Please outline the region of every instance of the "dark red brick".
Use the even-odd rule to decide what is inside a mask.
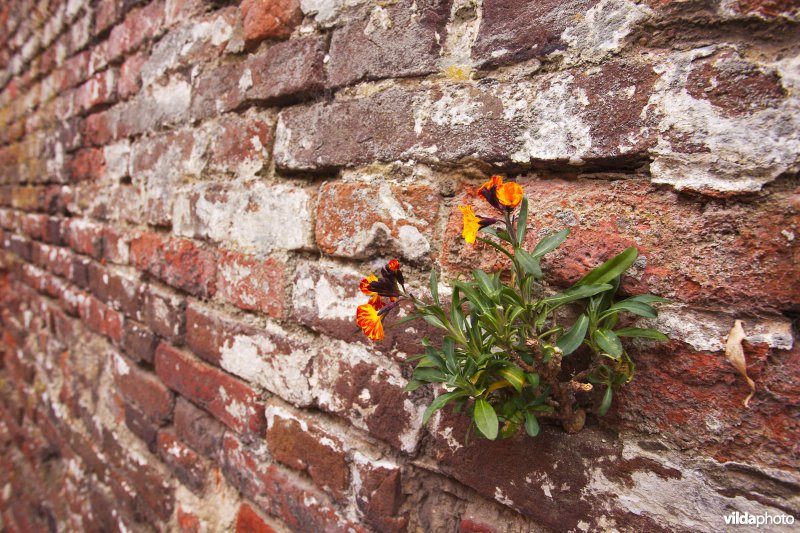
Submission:
[[[330,85],[336,87],[353,84],[359,81],[410,76],[419,76],[438,71],[439,58],[450,12],[451,0],[425,0],[415,4],[399,3],[376,7],[371,4],[363,5],[343,17],[347,22],[334,29],[329,52],[330,60],[327,66]]]
[[[139,410],[152,421],[158,425],[163,425],[171,419],[174,406],[174,398],[172,393],[159,381],[155,375],[140,368],[132,362],[127,360],[122,355],[114,354],[113,359],[113,365],[115,382],[121,394],[129,401],[136,405]]]
[[[158,434],[157,442],[158,454],[162,459],[174,472],[179,481],[196,493],[202,493],[205,487],[209,469],[208,462],[179,440],[173,430],[163,428]]]
[[[153,333],[179,345],[183,342],[185,333],[186,319],[185,315],[186,303],[185,299],[169,291],[150,285],[144,295],[144,320]]]
[[[226,252],[221,255],[218,266],[218,295],[224,300],[242,309],[262,312],[273,317],[280,318],[283,314],[285,268],[283,263],[275,259],[259,260],[251,256],[230,252]]]
[[[256,392],[244,383],[213,367],[207,365],[189,356],[162,342],[156,351],[155,362],[156,371],[166,385],[208,411],[227,426],[241,434],[252,437],[261,435],[265,428],[264,406]]]
[[[158,337],[143,325],[131,320],[126,320],[123,327],[123,336],[122,349],[134,362],[143,361],[148,363],[152,363],[156,347],[159,342]]]
[[[235,529],[235,533],[277,533],[248,503],[244,502],[240,506],[239,511],[237,514]]]
[[[207,457],[215,458],[220,450],[224,431],[224,427],[207,413],[180,396],[176,403],[174,415],[174,424],[177,437],[201,454]]]

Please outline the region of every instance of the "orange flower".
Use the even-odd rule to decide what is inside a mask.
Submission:
[[[370,289],[370,284],[378,280],[377,276],[371,275],[366,278],[363,278],[360,283],[360,288],[361,292],[369,296],[370,296],[369,304],[373,306],[377,310],[379,310],[385,306],[379,294],[374,291]]]
[[[382,318],[374,307],[370,303],[358,306],[356,316],[356,323],[363,331],[367,337],[374,341],[381,341],[384,337],[384,332],[382,322]]]
[[[394,259],[393,259],[388,262],[387,267],[392,271],[396,272],[400,270],[401,266],[398,260]]]
[[[522,200],[524,192],[521,186],[514,182],[509,182],[499,186],[496,191],[496,197],[500,203],[512,209],[518,206]]]
[[[477,237],[478,232],[483,228],[494,224],[497,220],[491,218],[476,216],[471,205],[458,206],[463,215],[463,227],[462,236],[468,244],[474,244]]]

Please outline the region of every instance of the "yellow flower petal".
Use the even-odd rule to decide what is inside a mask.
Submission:
[[[466,242],[470,244],[474,244],[479,230],[481,229],[479,218],[474,213],[471,205],[459,206],[459,208],[463,215],[463,228],[462,235]]]

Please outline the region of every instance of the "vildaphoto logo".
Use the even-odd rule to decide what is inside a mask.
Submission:
[[[762,514],[752,514],[748,512],[743,513],[736,511],[724,516],[725,525],[744,525],[755,526],[756,528],[767,525],[793,525],[795,521],[794,516],[782,513],[771,514],[766,512]]]

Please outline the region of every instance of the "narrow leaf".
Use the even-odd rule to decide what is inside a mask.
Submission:
[[[594,331],[592,337],[603,352],[616,359],[622,356],[623,348],[620,340],[614,332],[610,330],[601,328]]]
[[[630,327],[626,328],[621,328],[613,331],[618,337],[636,337],[650,339],[664,342],[669,340],[668,337],[659,331],[647,328],[637,328]]]
[[[404,388],[405,393],[406,392],[412,392],[427,384],[426,382],[421,381],[413,379],[411,379]]]
[[[588,297],[613,288],[611,285],[605,284],[594,284],[590,285],[574,286],[562,292],[544,299],[540,302],[553,306],[558,306],[577,300]]]
[[[438,279],[435,268],[432,267],[430,277],[430,289],[433,300],[437,305],[441,305],[439,300],[438,287]]]
[[[525,236],[527,226],[528,212],[528,200],[526,196],[524,196],[521,203],[519,214],[517,220],[517,239],[516,241],[518,246],[522,246]]]
[[[585,314],[581,314],[571,328],[556,341],[556,346],[560,348],[564,356],[569,355],[580,347],[584,340],[589,323],[589,319]]]
[[[437,317],[433,315],[429,315],[425,314],[427,315],[423,315],[423,319],[429,324],[438,328],[446,330],[448,329],[442,321]]]
[[[626,311],[634,314],[648,318],[653,318],[657,317],[657,312],[653,307],[645,303],[634,301],[627,300],[616,303],[605,312],[603,316],[612,312]]]
[[[490,240],[481,237],[477,237],[477,240],[489,245],[510,258],[512,258],[512,254],[507,250],[500,245]]]
[[[475,402],[473,417],[477,427],[484,436],[490,440],[495,440],[498,433],[498,419],[493,407],[485,399],[477,399]]]
[[[541,279],[543,276],[539,262],[539,260],[520,248],[515,249],[515,256],[516,260],[523,270],[537,279]]]
[[[528,435],[532,437],[536,437],[540,430],[539,424],[537,419],[531,412],[526,412],[525,417],[525,428]]]
[[[607,413],[611,405],[612,401],[613,394],[611,385],[607,387],[602,400],[600,406],[598,410],[598,415],[603,416]]]
[[[656,303],[665,303],[670,301],[664,298],[653,295],[647,294],[642,294],[631,297],[622,301],[634,301],[643,303],[647,304]]]
[[[638,255],[638,250],[634,247],[630,247],[611,259],[592,270],[574,285],[587,285],[601,283],[607,283],[617,276],[621,275],[625,271],[633,264]]]
[[[540,380],[538,373],[526,373],[525,376],[528,383],[534,388],[539,386]]]
[[[453,400],[466,395],[465,391],[453,391],[441,395],[434,399],[425,411],[423,417],[423,425],[427,423],[431,416],[438,410],[444,407],[448,403]]]
[[[570,232],[569,228],[543,238],[536,246],[531,254],[535,258],[539,258],[559,247],[566,239]]]
[[[510,366],[498,370],[498,373],[514,387],[518,393],[521,391],[525,384],[525,373],[519,368],[515,366]]]

